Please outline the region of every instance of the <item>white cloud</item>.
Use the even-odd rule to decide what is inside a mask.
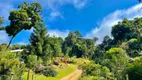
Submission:
[[[58,17],[62,18],[63,20],[64,18],[61,14],[60,12],[54,11],[56,12],[51,12],[49,15],[48,19],[51,21],[53,21]]]
[[[62,31],[61,31],[57,29],[53,30],[49,30],[48,32],[49,36],[53,36],[60,37],[64,38],[67,37],[67,36],[69,32],[68,30]]]
[[[29,1],[34,1],[35,2],[36,1],[42,4],[44,8],[48,9],[50,12],[48,16],[49,20],[51,20],[51,21],[57,18],[57,17],[60,18],[64,19],[62,14],[60,8],[66,5],[71,5],[75,8],[77,9],[81,9],[85,7],[87,4],[88,3],[90,3],[88,2],[92,0],[31,0]],[[30,0],[26,0],[28,1]]]
[[[142,6],[142,4],[137,4],[139,5],[136,5],[132,7],[131,7],[128,9],[122,10],[118,10],[112,13],[107,16],[100,22],[99,26],[96,27],[89,32],[87,33],[85,37],[88,38],[92,38],[94,35],[94,37],[98,37],[99,38],[99,42],[101,42],[102,41],[104,36],[108,35],[111,36],[111,27],[118,23],[118,22],[123,20],[125,18],[130,19],[134,19],[136,17],[142,17],[142,10],[140,10]]]
[[[10,12],[13,8],[14,10],[14,5],[18,3],[18,4],[25,1],[30,2],[37,2],[41,3],[45,11],[45,8],[48,12],[49,10],[49,15],[45,14],[48,16],[49,20],[53,21],[51,20],[58,18],[56,17],[64,19],[63,18],[63,14],[62,16],[60,8],[66,5],[71,5],[75,8],[77,9],[81,9],[85,7],[88,2],[92,0],[22,0],[24,1],[20,0],[22,1],[18,0],[19,1],[15,0],[0,0],[0,16],[2,16],[6,17],[7,20],[9,14],[9,10]]]
[[[55,10],[58,8],[68,4],[73,5],[76,9],[80,9],[84,7],[88,2],[89,1],[91,0],[42,0],[41,2],[47,3],[47,5],[50,9]]]
[[[7,43],[9,39],[8,36],[5,31],[0,31],[0,43]]]

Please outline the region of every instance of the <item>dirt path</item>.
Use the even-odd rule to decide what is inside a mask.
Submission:
[[[61,80],[79,80],[77,79],[81,76],[82,70],[76,69],[75,71],[68,75],[60,79]]]

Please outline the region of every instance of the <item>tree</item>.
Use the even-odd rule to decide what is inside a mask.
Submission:
[[[22,31],[23,30],[28,30],[32,28],[33,27],[35,27],[36,23],[42,21],[41,17],[39,16],[42,11],[42,6],[38,3],[34,3],[36,2],[29,4],[26,2],[23,3],[25,4],[21,4],[19,5],[17,10],[14,10],[10,12],[9,21],[10,19],[10,25],[6,26],[5,29],[8,35],[11,36],[12,36],[12,37],[7,47],[8,49],[12,41],[18,33]]]
[[[29,50],[30,52],[28,53],[32,54],[37,55],[38,58],[42,58],[43,60],[43,57],[47,57],[48,55],[48,48],[49,50],[48,46],[47,37],[48,39],[47,30],[43,23],[41,21],[39,24],[38,22],[35,26],[35,28],[33,32],[30,37],[30,39],[29,39],[31,44],[31,48]],[[45,59],[44,60],[45,62]]]
[[[72,54],[71,50],[72,52],[72,47],[73,47],[77,40],[77,35],[72,32],[69,32],[68,36],[66,37],[63,43],[62,49],[64,54],[67,55],[71,54],[70,57]]]
[[[62,39],[59,37],[60,38],[56,37],[49,37],[47,38],[48,42],[47,43],[49,44],[50,48],[51,52],[50,50],[51,54],[50,52],[50,58],[57,57],[61,56],[62,46]]]
[[[33,69],[37,64],[37,56],[35,55],[28,55],[27,58],[26,62],[25,62],[27,67],[29,68],[28,73],[27,80],[30,80],[30,75],[31,69]],[[34,77],[34,74],[33,75]],[[32,80],[33,80],[33,79],[32,78]]]
[[[75,56],[79,58],[82,57],[87,58],[91,58],[90,55],[91,57],[93,53],[94,54],[95,45],[94,45],[97,40],[97,38],[95,37],[92,39],[86,39],[82,38],[82,36],[80,32],[78,31],[74,31],[76,32],[70,32],[66,38],[65,39],[63,43],[62,50],[63,48],[63,53],[66,55],[71,56],[69,57]]]
[[[127,41],[132,38],[136,38],[138,36],[135,34],[134,33],[132,30],[133,25],[132,22],[126,19],[125,19],[121,22],[120,22],[116,25],[112,27],[112,29],[111,33],[116,43],[116,44],[120,45],[122,41]]]
[[[0,24],[1,26],[4,20],[3,17],[0,17]]]
[[[5,29],[5,27],[1,26],[3,24],[4,20],[4,18],[2,17],[0,17],[0,31]]]
[[[77,36],[79,38],[83,37],[82,36],[82,35],[78,30],[74,32]]]
[[[43,23],[40,23],[36,25],[34,31],[31,35],[30,39],[31,47],[29,47],[29,51],[31,51],[28,53],[32,54],[37,55],[38,58],[42,58],[42,59],[45,63],[53,57],[57,57],[61,55],[62,40],[63,42],[62,38],[58,37],[60,38],[54,37],[49,37],[49,35],[47,35],[47,30],[45,26],[44,27]]]
[[[26,48],[26,45],[17,44],[13,44],[15,45],[10,46],[10,49],[14,50],[18,49],[22,49]]]
[[[141,28],[142,24],[141,25],[142,21],[142,18],[135,18],[133,21],[133,28],[132,26],[133,31],[137,34],[138,37],[142,36],[142,33],[141,35],[142,32],[142,28],[141,30],[142,26]]]
[[[93,60],[94,59],[96,62],[97,63],[98,63],[102,62],[102,60],[104,57],[106,51],[115,46],[114,41],[115,40],[111,39],[108,35],[106,35],[103,40],[102,43],[97,45],[94,50],[94,54],[91,56]]]
[[[46,43],[46,38],[48,37],[47,34],[47,30],[43,23],[41,22],[38,23],[36,23],[32,34],[31,35],[29,40],[30,40],[31,45],[28,46],[26,51],[24,52],[28,55],[25,55],[25,60],[26,58],[25,62],[26,61],[25,63],[27,64],[27,67],[29,67],[28,75],[27,79],[29,80],[30,78],[29,79],[31,69],[32,69],[39,64],[37,62],[41,59],[43,60],[41,61],[46,61],[47,60],[47,53],[48,55],[47,51],[48,51],[47,47],[48,47]],[[44,58],[45,56],[46,58]],[[34,77],[34,74],[33,75]]]
[[[108,67],[111,71],[112,72],[114,77],[115,77],[119,80],[123,80],[126,78],[124,77],[125,75],[126,66],[128,65],[128,57],[125,51],[121,48],[113,48],[109,49],[107,52],[106,50],[105,58],[102,63],[102,65],[104,65]]]

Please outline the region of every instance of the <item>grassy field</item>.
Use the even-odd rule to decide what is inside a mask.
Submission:
[[[60,67],[55,66],[58,73],[59,74],[55,77],[48,77],[41,75],[35,74],[34,78],[36,78],[33,80],[59,80],[63,77],[69,74],[75,70],[76,68],[77,70],[77,65],[70,64],[70,65],[62,67],[64,68],[62,69],[58,68]],[[24,80],[27,80],[27,72],[25,72],[23,76]],[[29,76],[32,77],[32,76],[33,75]]]

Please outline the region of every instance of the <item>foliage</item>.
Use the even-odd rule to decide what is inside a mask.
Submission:
[[[31,69],[37,65],[37,56],[35,55],[28,55],[27,60],[25,62],[27,67],[29,67]]]
[[[62,48],[62,40],[59,36],[59,38],[55,37],[49,37],[47,40],[50,47],[49,50],[51,50],[49,54],[50,58],[55,57],[57,57],[61,56]]]
[[[142,74],[141,76],[142,72],[142,57],[139,57],[135,59],[134,60],[131,64],[130,62],[129,65],[127,69],[128,77],[129,75],[129,80],[138,80],[142,79]]]
[[[12,50],[21,49],[25,49],[26,47],[26,45],[14,44],[16,45],[11,45],[10,48]]]
[[[48,47],[47,49],[48,45],[46,42],[47,40],[48,35],[47,37],[47,30],[43,23],[37,23],[33,32],[30,37],[30,40],[31,46],[29,46],[29,50],[27,51],[31,51],[28,53],[31,54],[37,55],[38,59],[40,56],[43,60],[43,57],[47,57],[48,53],[47,52]]]
[[[17,60],[11,60],[3,58],[3,59],[0,60],[0,78],[3,80],[10,80],[10,77],[11,79],[13,75],[13,79],[16,80],[20,80],[23,72],[24,72],[23,68],[24,70],[24,65],[22,64]]]
[[[42,74],[48,77],[50,76],[51,77],[55,77],[57,74],[57,72],[54,68],[50,67],[46,67],[43,71],[42,73],[44,73]]]
[[[43,75],[39,74],[35,74],[35,78],[36,76],[35,80],[59,80],[65,76],[69,75],[71,73],[78,68],[77,67],[77,66],[73,64],[68,65],[68,66],[64,64],[63,67],[64,65],[64,69],[59,68],[59,66],[55,66],[57,73],[58,73],[57,76],[53,77],[47,77]],[[27,72],[25,72],[23,76],[24,80],[28,80],[26,79],[27,77]],[[30,75],[31,77],[33,76],[31,75]]]
[[[79,65],[77,66],[81,67],[85,65],[90,63],[91,61],[87,59],[81,58],[72,57],[68,59],[68,62],[74,64]]]
[[[105,55],[105,59],[103,60],[102,65],[104,65],[108,67],[116,78],[119,79],[123,80],[125,78],[122,76],[125,76],[125,71],[126,67],[128,64],[128,57],[125,51],[121,48],[111,48],[111,49],[107,51]]]
[[[96,42],[97,38],[91,39],[85,39],[81,37],[81,33],[78,31],[74,31],[76,32],[70,32],[67,37],[66,36],[64,43],[63,41],[63,46],[62,50],[63,48],[63,53],[66,55],[71,57],[76,56],[78,58],[82,57],[86,58],[90,58],[90,54],[91,56],[94,52],[95,47],[94,44]]]
[[[84,80],[103,80],[112,79],[125,80],[127,73],[130,80],[137,80],[141,79],[142,69],[142,57],[138,57],[142,55],[142,18],[136,18],[133,20],[124,19],[116,25],[112,26],[111,37],[106,35],[103,39],[102,43],[95,45],[95,44],[98,39],[97,37],[92,38],[94,39],[83,38],[81,33],[77,30],[78,31],[70,32],[68,35],[64,40],[60,37],[53,37],[49,36],[46,28],[43,23],[41,18],[40,15],[42,12],[42,6],[38,3],[30,3],[24,2],[24,4],[20,4],[16,10],[11,11],[9,16],[10,24],[5,27],[1,26],[3,22],[3,17],[0,17],[0,30],[5,30],[10,37],[11,35],[11,39],[7,47],[7,44],[1,44],[0,47],[0,78],[3,80],[8,80],[12,78],[12,76],[14,80],[20,80],[24,70],[24,65],[25,64],[20,62],[18,57],[14,53],[10,53],[10,49],[24,49],[24,51],[19,55],[22,55],[21,59],[25,59],[25,63],[27,68],[32,69],[35,73],[39,74],[43,74],[46,79],[45,75],[46,76],[51,76],[50,79],[56,76],[55,79],[58,79],[64,76],[73,71],[77,67],[70,67],[64,66],[66,64],[62,63],[58,63],[58,61],[56,61],[57,64],[62,65],[61,67],[65,68],[65,70],[58,70],[58,66],[56,70],[52,67],[47,66],[48,62],[52,63],[51,62],[51,60],[55,57],[66,56],[64,57],[69,57],[71,58],[67,58],[67,61],[80,67],[82,67],[83,71],[82,77],[79,79]],[[10,45],[15,36],[23,30],[31,30],[29,29],[33,28],[33,32],[30,37],[30,45],[25,46],[19,45],[12,45],[11,48],[7,49]],[[136,58],[133,60],[130,63],[128,63],[129,57],[130,55],[130,59]],[[97,63],[95,63],[87,59],[91,59],[95,61]],[[58,71],[58,75],[56,71]],[[141,0],[138,1],[141,2]],[[63,51],[64,55],[62,53]],[[3,53],[8,53],[6,54]]]
[[[40,18],[40,14],[42,11],[42,6],[38,3],[34,3],[36,2],[29,4],[26,2],[23,3],[25,4],[21,4],[19,5],[17,10],[13,10],[11,11],[9,16],[10,24],[11,25],[6,26],[5,29],[6,33],[10,36],[12,36],[12,37],[9,43],[7,48],[9,47],[12,41],[17,34],[23,30],[28,30],[32,28],[33,27],[35,27],[36,23],[42,21],[41,16]]]
[[[0,24],[1,26],[4,21],[3,17],[0,17]]]
[[[116,43],[119,44],[123,41],[126,41],[132,38],[136,38],[138,35],[134,32],[133,27],[132,21],[130,21],[126,19],[125,19],[121,22],[120,22],[116,25],[112,27],[112,29],[111,33]]]
[[[81,77],[86,79],[88,77],[88,79],[93,80],[101,80],[110,79],[111,77],[110,78],[111,74],[110,71],[107,67],[99,65],[100,64],[90,63],[88,65],[87,63],[84,67],[83,65],[83,76],[82,74],[83,77]],[[87,77],[85,78],[86,75]]]
[[[106,51],[110,49],[110,48],[115,46],[114,41],[115,40],[111,39],[108,35],[106,36],[105,36],[101,44],[97,45],[94,51],[94,54],[90,57],[94,60],[95,60],[96,63],[101,63],[103,58],[104,58],[105,54]]]
[[[139,56],[140,56],[141,51],[142,49],[141,44],[142,46],[142,40],[141,42],[142,38],[140,37],[136,39],[134,38],[133,38],[126,42],[122,42],[124,43],[119,47],[121,47],[126,50],[128,55],[133,58]]]
[[[42,59],[45,63],[53,57],[57,57],[61,55],[61,54],[62,39],[61,38],[53,37],[49,37],[47,34],[47,30],[43,23],[38,23],[38,25],[37,23],[33,33],[31,35],[30,40],[31,46],[29,46],[29,50],[27,51],[31,51],[27,54],[32,54],[37,55],[37,57]]]
[[[20,59],[17,59],[13,53],[7,52],[7,54],[4,54],[4,51],[0,51],[0,79],[5,80],[9,80],[13,77],[14,80],[18,80],[22,79],[22,75],[24,71],[25,65],[18,60]]]

